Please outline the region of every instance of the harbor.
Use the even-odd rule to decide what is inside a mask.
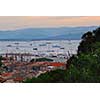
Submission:
[[[14,82],[20,83],[24,81],[24,80],[28,78],[37,77],[41,74],[46,72],[54,70],[59,69],[65,70],[67,66],[66,61],[67,63],[67,59],[71,57],[71,55],[76,54],[78,45],[79,44],[79,40],[70,40],[72,41],[65,40],[47,41],[43,40],[45,41],[4,41],[0,42],[0,56],[2,56],[2,66],[0,74],[0,82],[4,82],[9,83],[9,82],[16,83]]]
[[[29,54],[33,56],[34,57],[55,57],[60,56],[58,57],[62,56],[62,57],[64,56],[66,57],[70,54],[68,53],[72,54],[76,54],[78,45],[79,45],[80,40],[70,40],[72,41],[66,40],[55,40],[49,41],[45,40],[41,40],[39,41],[0,41],[0,55],[11,54]]]

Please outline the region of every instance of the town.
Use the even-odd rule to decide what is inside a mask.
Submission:
[[[16,53],[17,54],[13,53],[7,54],[8,53],[2,55],[2,65],[0,69],[0,82],[3,83],[21,83],[28,78],[37,77],[41,74],[52,70],[61,69],[65,70],[66,68],[66,62],[56,62],[51,59],[47,58],[40,58],[40,57],[36,59],[33,59],[31,58],[32,54],[22,53],[24,54]]]

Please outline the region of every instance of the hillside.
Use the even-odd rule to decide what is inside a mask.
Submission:
[[[96,26],[91,26],[89,27],[67,27],[51,28],[30,28],[24,29],[12,30],[4,31],[0,31],[0,40],[40,40],[44,39],[48,40],[63,39],[81,39],[81,37],[83,34],[84,33],[88,31],[90,31],[96,28]]]
[[[80,44],[78,48],[77,54],[76,55],[72,55],[68,60],[66,59],[67,60],[66,69],[67,70],[57,70],[49,72],[47,72],[44,74],[42,74],[36,78],[34,76],[32,79],[28,79],[24,82],[27,83],[100,83],[100,27],[92,31],[89,31],[83,34],[81,40]]]

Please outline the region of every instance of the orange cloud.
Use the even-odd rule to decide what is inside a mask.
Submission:
[[[100,16],[1,16],[0,19],[0,31],[1,29],[4,30],[21,28],[36,27],[55,27],[70,26],[91,26],[100,25]]]

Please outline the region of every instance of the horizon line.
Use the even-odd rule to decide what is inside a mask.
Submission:
[[[100,25],[94,25],[90,26],[92,25],[88,25],[82,26],[84,25],[80,26],[82,25],[78,26],[63,26],[59,27],[61,26],[48,27],[26,27],[13,29],[0,29],[0,31],[14,31],[27,29],[43,29],[47,28],[51,29],[52,28],[74,28],[87,27],[100,27]]]

